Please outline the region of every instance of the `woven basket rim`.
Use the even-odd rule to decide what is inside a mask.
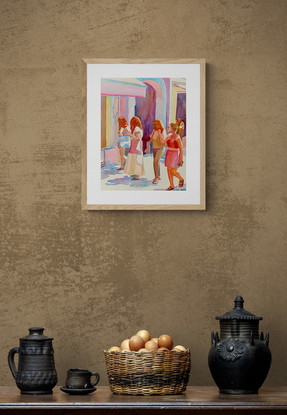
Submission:
[[[161,352],[159,353],[168,353],[172,352],[177,354],[184,353],[190,353],[190,348],[187,348],[186,351],[178,350],[153,350],[144,352],[138,351],[113,351],[105,350],[103,351],[104,353],[113,354],[129,353],[138,354],[145,354],[149,353],[154,354]]]

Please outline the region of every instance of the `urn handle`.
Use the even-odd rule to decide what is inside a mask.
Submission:
[[[14,356],[17,352],[19,355],[20,349],[19,347],[13,347],[9,352],[8,357],[8,361],[9,367],[11,371],[14,378],[16,380],[17,372],[14,359]]]

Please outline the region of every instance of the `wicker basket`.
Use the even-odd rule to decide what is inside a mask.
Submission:
[[[170,351],[129,352],[112,352],[104,351],[107,370],[111,390],[113,394],[143,395],[160,395],[179,394],[185,391],[188,382],[191,366],[190,351],[188,348],[186,352]]]

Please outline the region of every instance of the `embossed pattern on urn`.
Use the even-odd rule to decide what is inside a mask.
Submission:
[[[244,299],[240,296],[235,299],[235,308],[222,316],[216,317],[220,322],[220,338],[217,332],[212,332],[211,339],[211,347],[208,358],[209,367],[214,380],[218,387],[220,393],[233,394],[248,394],[257,393],[265,380],[270,368],[271,362],[271,353],[269,347],[269,334],[259,336],[259,321],[263,319],[254,315],[243,308]]]

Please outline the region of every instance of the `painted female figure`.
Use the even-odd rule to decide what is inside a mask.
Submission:
[[[181,176],[177,171],[178,167],[183,165],[183,152],[181,140],[178,134],[178,125],[172,122],[168,128],[168,132],[171,133],[166,139],[165,144],[168,148],[166,155],[165,161],[165,165],[167,168],[168,177],[170,182],[170,186],[166,190],[170,191],[175,189],[175,185],[174,187],[173,177],[177,177],[179,180],[178,187],[182,187],[184,183],[184,179]]]
[[[118,170],[123,170],[124,166],[125,158],[125,152],[127,148],[130,148],[130,137],[125,133],[130,132],[128,125],[128,124],[125,118],[123,117],[119,117],[118,120],[119,127],[118,134],[118,144],[119,152],[120,156],[121,166]]]
[[[177,118],[176,121],[176,123],[178,127],[178,134],[182,140],[184,134],[184,130],[185,126],[183,121],[182,118]]]
[[[133,180],[138,180],[144,174],[143,153],[143,144],[142,140],[143,134],[142,124],[140,118],[135,116],[130,120],[130,125],[131,133],[126,133],[131,139],[131,143],[130,148],[124,169],[124,172],[130,175],[134,175]]]
[[[160,178],[160,168],[159,164],[160,160],[163,155],[165,150],[164,146],[165,140],[164,128],[161,121],[156,119],[153,123],[153,130],[150,136],[150,140],[148,141],[151,141],[153,146],[153,164],[154,172],[155,176],[152,182],[152,183],[156,184],[159,182]]]

